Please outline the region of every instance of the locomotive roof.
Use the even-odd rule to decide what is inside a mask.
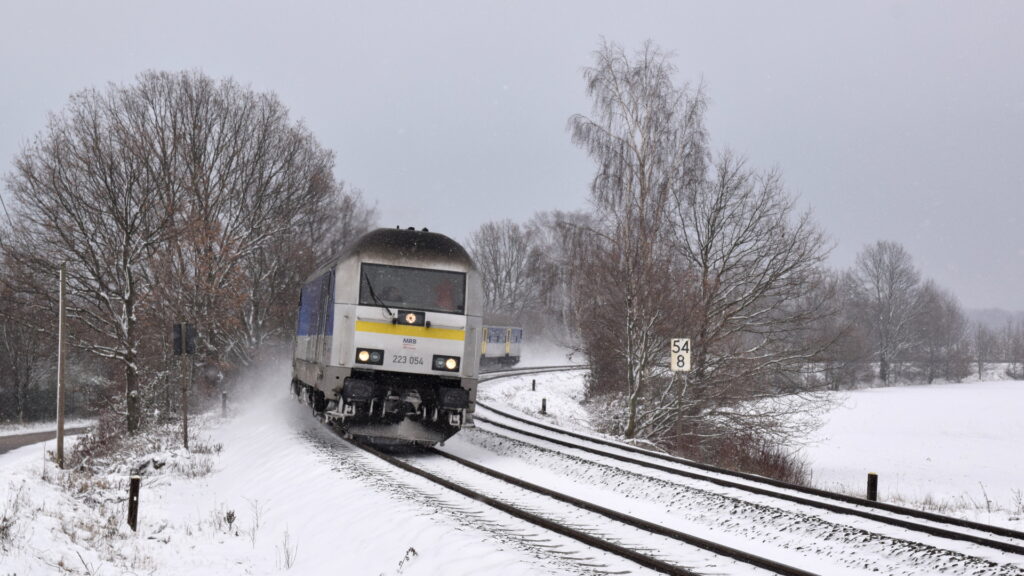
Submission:
[[[332,265],[356,255],[363,257],[375,257],[385,259],[398,257],[433,262],[441,261],[464,265],[468,268],[475,268],[472,259],[466,250],[456,241],[442,234],[422,230],[394,228],[380,228],[365,234],[354,241],[334,260]],[[323,273],[322,269],[310,277],[315,277]]]

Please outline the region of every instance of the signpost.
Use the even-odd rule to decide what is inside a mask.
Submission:
[[[195,326],[188,323],[178,323],[173,325],[173,348],[175,356],[189,356],[195,353],[195,345],[196,331]],[[182,401],[183,441],[184,448],[188,451],[188,390],[192,377],[193,363],[191,358],[187,358],[189,370],[188,375],[182,374]]]
[[[65,369],[67,349],[66,338],[67,329],[66,318],[67,264],[62,262],[60,270],[58,337],[57,399],[57,433],[56,456],[58,468],[64,469],[64,431],[65,417],[64,413],[65,403]]]
[[[671,338],[670,357],[670,369],[674,372],[680,371],[685,372],[689,372],[691,368],[691,342],[689,338]]]

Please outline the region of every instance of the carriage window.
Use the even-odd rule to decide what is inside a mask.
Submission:
[[[360,305],[377,306],[385,305],[394,308],[464,314],[465,309],[465,293],[466,277],[464,273],[416,268],[366,264],[362,264],[359,301]]]

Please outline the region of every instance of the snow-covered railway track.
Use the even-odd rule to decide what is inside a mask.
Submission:
[[[951,540],[967,542],[1014,554],[1024,555],[1024,534],[1013,530],[866,500],[850,496],[791,484],[754,475],[731,471],[573,432],[520,417],[478,402],[478,406],[500,417],[489,418],[478,413],[475,417],[478,422],[517,434],[624,463],[695,480],[704,481],[721,487],[740,490],[834,513],[850,515]]]
[[[646,521],[557,492],[490,469],[473,462],[436,450],[418,457],[399,457],[385,453],[368,446],[355,444],[361,448],[399,468],[520,519],[662,573],[683,575],[700,574],[777,574],[796,576],[815,576],[813,573]]]

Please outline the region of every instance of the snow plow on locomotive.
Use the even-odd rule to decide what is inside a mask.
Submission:
[[[458,243],[444,235],[411,229],[377,229],[356,240],[340,257],[311,276],[301,290],[293,362],[292,390],[330,423],[348,435],[373,442],[432,445],[443,441],[464,427],[472,426],[480,356],[482,293],[480,276],[467,252]]]

